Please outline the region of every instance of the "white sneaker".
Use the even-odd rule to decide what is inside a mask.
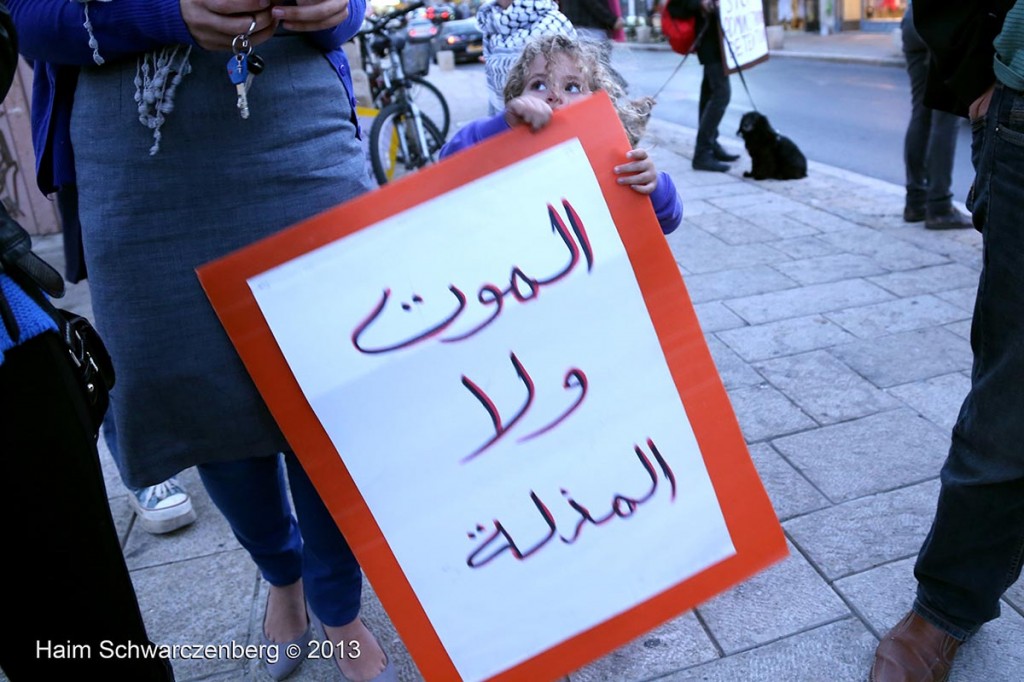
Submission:
[[[193,523],[196,517],[189,495],[173,476],[162,483],[156,485],[138,489],[129,488],[128,499],[136,514],[142,529],[152,534],[161,534],[168,533]]]

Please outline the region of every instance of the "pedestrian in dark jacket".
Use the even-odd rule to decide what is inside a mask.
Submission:
[[[1020,389],[1020,377],[1024,375],[1024,280],[1020,275],[1024,249],[1024,225],[1018,211],[1024,200],[1024,68],[1024,0],[914,0],[915,26],[932,53],[925,103],[972,119],[972,157],[977,177],[967,200],[974,224],[983,234],[983,264],[972,321],[971,339],[974,357],[970,389],[953,430],[951,447],[941,473],[941,488],[932,527],[919,553],[914,570],[919,588],[911,611],[886,635],[877,649],[870,675],[871,682],[946,681],[960,644],[1000,613],[1000,600],[1005,591],[1020,578],[1024,548],[1024,419],[1024,394]]]
[[[731,98],[731,88],[728,75],[725,70],[722,50],[719,38],[719,17],[718,0],[669,0],[668,11],[671,16],[682,19],[695,17],[695,29],[700,41],[696,49],[698,59],[703,66],[703,76],[700,91],[698,129],[692,166],[696,170],[723,172],[730,170],[726,162],[736,161],[739,156],[727,152],[718,142],[719,127]]]

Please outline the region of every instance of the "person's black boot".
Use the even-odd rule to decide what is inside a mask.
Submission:
[[[713,155],[716,160],[723,162],[732,162],[736,161],[740,158],[740,154],[733,154],[728,152],[716,141],[713,146]]]
[[[692,163],[692,168],[696,170],[718,172],[725,172],[729,170],[731,166],[716,160],[713,150],[709,149],[695,154]]]

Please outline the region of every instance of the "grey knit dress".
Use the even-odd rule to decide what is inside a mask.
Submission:
[[[138,487],[155,484],[183,469],[199,463],[273,454],[288,448],[200,287],[194,268],[361,194],[371,187],[344,86],[323,53],[298,36],[276,37],[255,49],[267,63],[249,91],[250,118],[241,120],[226,69],[228,54],[192,49],[191,70],[181,81],[161,132],[160,151],[150,156],[154,133],[139,122],[135,94],[136,59],[83,69],[76,91],[72,127],[84,246],[96,323],[113,357],[117,378],[112,404],[125,483]]]

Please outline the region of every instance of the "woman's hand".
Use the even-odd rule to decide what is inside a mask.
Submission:
[[[272,16],[285,29],[298,32],[310,32],[335,28],[349,17],[349,0],[297,0],[295,5],[278,5],[272,8]]]
[[[552,114],[552,109],[547,103],[537,97],[526,97],[520,96],[510,101],[506,106],[505,119],[510,127],[518,125],[529,125],[535,132],[546,126],[550,121]]]
[[[658,186],[658,175],[653,162],[649,157],[646,150],[638,148],[629,151],[626,156],[632,161],[614,168],[615,174],[619,176],[617,180],[618,184],[630,186],[633,190],[646,195],[652,194]]]
[[[245,34],[253,28],[249,40],[252,45],[257,45],[272,37],[276,24],[270,10],[270,0],[181,0],[180,4],[182,17],[190,33],[200,47],[212,51],[231,51],[232,42],[236,36]]]

